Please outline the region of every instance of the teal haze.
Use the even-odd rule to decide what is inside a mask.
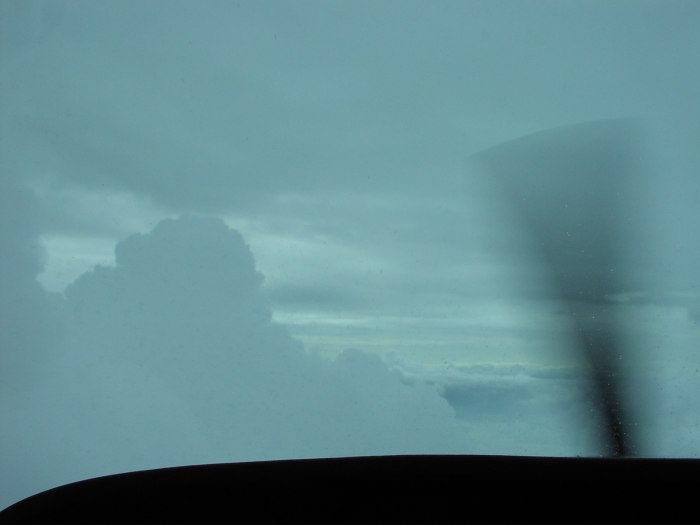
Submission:
[[[604,452],[605,412],[590,380],[591,364],[580,351],[582,318],[605,308],[605,322],[616,326],[615,381],[630,406],[640,455],[687,457],[699,456],[700,242],[700,149],[699,3],[687,1],[418,1],[291,2],[27,0],[0,4],[0,507],[61,483],[117,472],[182,464],[296,457],[414,453],[593,455]],[[508,164],[509,180],[493,176],[497,168],[477,162],[512,141],[572,124],[613,121],[622,127],[613,137],[598,134],[490,159]],[[626,164],[582,168],[592,149],[627,153]]]

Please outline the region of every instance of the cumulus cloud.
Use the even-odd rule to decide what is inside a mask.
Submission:
[[[4,408],[6,428],[3,449],[13,454],[1,456],[4,466],[33,474],[15,485],[29,491],[83,477],[144,468],[189,463],[321,456],[410,453],[453,453],[469,451],[469,429],[454,418],[453,410],[432,385],[408,384],[377,357],[349,349],[332,363],[306,353],[301,345],[274,323],[260,288],[262,278],[242,237],[218,219],[187,216],[162,222],[149,234],[131,236],[116,247],[115,267],[97,267],[74,282],[65,292],[68,309],[69,347],[50,378],[23,401]]]

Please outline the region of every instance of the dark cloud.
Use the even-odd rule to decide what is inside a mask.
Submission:
[[[61,341],[60,317],[62,313],[62,300],[57,295],[46,293],[36,281],[36,277],[42,267],[44,254],[38,243],[39,228],[35,221],[36,204],[30,192],[18,186],[15,182],[3,177],[0,181],[0,261],[2,265],[0,272],[0,392],[6,396],[19,395],[41,377],[57,354]]]
[[[700,299],[696,298],[691,305],[687,307],[689,317],[697,324],[700,325]]]
[[[457,411],[458,415],[466,419],[474,419],[494,417],[507,418],[527,410],[537,410],[539,415],[561,413],[562,407],[571,410],[574,404],[586,404],[590,402],[586,386],[588,379],[585,370],[573,367],[544,368],[522,365],[477,365],[451,367],[458,373],[444,380],[443,395]],[[540,402],[546,398],[551,405],[547,406]],[[588,410],[580,410],[580,414],[585,414]]]
[[[307,286],[302,286],[284,285],[272,288],[267,291],[267,295],[272,303],[277,307],[293,309],[316,308],[332,311],[339,308],[350,308],[355,307],[363,303],[360,299],[347,290],[326,288],[309,283]]]
[[[315,189],[419,192],[434,188],[436,169],[462,167],[465,155],[502,140],[559,123],[624,114],[673,113],[692,103],[697,83],[692,56],[683,51],[698,46],[691,15],[679,19],[661,6],[622,4],[598,10],[582,6],[521,6],[517,2],[496,6],[427,6],[422,3],[329,5],[319,2],[297,9],[236,4],[194,9],[185,2],[168,2],[168,17],[161,17],[163,5],[125,2],[113,7],[25,2],[5,8],[3,31],[3,94],[7,115],[3,164],[33,177],[51,175],[71,184],[97,189],[118,189],[152,197],[157,203],[183,210],[252,209],[261,199],[284,192]],[[625,24],[624,36],[616,29]]]
[[[36,223],[36,203],[33,199],[31,193],[20,187],[17,182],[2,176],[0,180],[0,231],[2,243],[2,261],[7,265],[8,271],[2,273],[3,276],[12,274],[12,278],[7,278],[7,285],[12,281],[18,281],[23,284],[30,283],[39,272],[43,264],[43,252],[38,243],[39,227]]]
[[[457,417],[481,429],[488,427],[493,434],[491,446],[499,446],[498,441],[508,435],[518,435],[512,446],[520,446],[519,453],[543,454],[555,441],[564,437],[572,447],[578,447],[585,454],[596,454],[605,431],[595,391],[587,371],[577,367],[555,367],[545,368],[519,364],[507,365],[475,365],[451,367],[452,373],[436,379],[445,398],[455,410]]]
[[[33,469],[32,455],[24,456],[28,460],[22,467],[14,462],[13,455],[20,450],[17,443],[32,441],[32,429],[25,425],[15,426],[19,421],[15,418],[27,399],[37,395],[43,385],[53,377],[56,364],[62,355],[64,339],[62,297],[45,292],[36,281],[36,276],[43,264],[43,254],[38,245],[38,227],[35,221],[35,203],[30,193],[0,174],[0,419],[3,423],[0,429],[0,463],[5,474],[0,476],[0,505],[10,503],[12,499],[32,493],[31,483],[23,486],[19,472]],[[34,413],[34,418],[40,418],[49,411],[45,409]]]

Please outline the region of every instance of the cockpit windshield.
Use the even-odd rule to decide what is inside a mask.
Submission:
[[[298,458],[410,454],[496,454],[550,456],[632,455],[658,457],[700,457],[700,241],[699,4],[685,1],[415,1],[295,2],[4,0],[0,7],[0,508],[55,485],[107,474],[178,465]]]

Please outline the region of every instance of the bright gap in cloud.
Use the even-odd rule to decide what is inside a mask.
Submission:
[[[40,243],[46,254],[46,262],[43,270],[37,277],[38,282],[49,292],[63,292],[68,285],[74,281],[81,275],[92,270],[96,265],[109,266],[114,266],[114,248],[117,243],[116,239],[105,237],[75,236],[64,235],[45,235],[40,237]]]

